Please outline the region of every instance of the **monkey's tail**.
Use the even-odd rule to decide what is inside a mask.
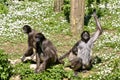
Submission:
[[[59,58],[57,59],[60,60],[61,60],[68,56],[70,54],[71,50],[70,51],[63,55]]]

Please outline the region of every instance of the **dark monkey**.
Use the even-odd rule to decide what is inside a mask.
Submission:
[[[81,40],[80,40],[74,45],[70,51],[59,58],[59,60],[61,60],[66,57],[68,56],[69,58],[69,60],[71,63],[70,67],[75,71],[83,69],[90,69],[92,66],[92,62],[91,64],[92,59],[91,55],[93,55],[91,53],[94,42],[96,41],[101,34],[102,33],[102,29],[100,24],[97,18],[96,12],[94,12],[93,15],[96,22],[96,31],[90,38],[90,35],[88,31],[83,31],[81,35]]]
[[[36,45],[35,36],[37,33],[38,32],[34,30],[28,25],[24,25],[23,28],[24,34],[25,32],[28,36],[28,48],[21,59],[23,63],[25,59],[25,57],[30,56],[33,54],[32,58],[35,54],[32,53],[34,53],[33,48],[35,49],[36,48],[35,43]]]
[[[49,67],[54,64],[60,63],[62,62],[58,61],[58,57],[56,48],[55,47],[50,40],[46,39],[44,35],[42,33],[38,33],[38,35],[37,33],[35,37],[36,43],[36,56],[37,66],[35,71],[36,73],[41,72],[48,68]],[[41,54],[43,58],[42,57],[42,62],[40,65],[41,60],[40,62],[41,58]]]

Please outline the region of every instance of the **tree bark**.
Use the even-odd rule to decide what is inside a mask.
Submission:
[[[73,33],[81,33],[82,30],[84,25],[84,18],[85,4],[85,0],[71,0],[71,8],[70,17],[71,31]]]
[[[62,10],[63,2],[65,0],[54,0],[54,12],[60,12]]]

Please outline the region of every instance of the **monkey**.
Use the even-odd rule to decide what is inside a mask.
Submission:
[[[96,13],[94,10],[93,16],[95,20],[96,24],[96,31],[90,38],[90,35],[88,31],[83,31],[81,35],[81,40],[78,41],[72,48],[73,49],[71,49],[65,54],[58,59],[61,60],[68,56],[68,58],[71,64],[69,65],[70,67],[71,68],[75,71],[80,70],[84,69],[82,70],[87,70],[91,69],[92,65],[92,53],[91,53],[93,46],[94,43],[102,33],[103,32],[99,21],[97,17]]]
[[[27,40],[28,44],[28,48],[24,54],[21,59],[22,62],[24,62],[26,57],[31,56],[32,59],[35,55],[33,49],[35,49],[36,48],[35,43],[36,45],[35,36],[38,32],[33,29],[28,25],[24,25],[23,28],[22,28],[24,33],[28,35],[28,42]]]
[[[35,37],[36,43],[36,56],[37,66],[35,70],[36,73],[41,72],[45,70],[52,65],[60,63],[63,63],[58,60],[57,49],[56,48],[51,41],[46,38],[42,33],[37,33]],[[41,58],[41,54],[42,56],[43,54],[42,63],[40,63],[41,61],[40,62]]]
[[[70,58],[70,60],[76,57],[76,56],[78,52],[78,48],[77,47],[79,44],[80,40],[76,42],[72,48],[72,49],[69,50],[66,54],[62,55],[59,59],[60,60],[64,59],[64,58],[69,56]],[[73,54],[70,54],[71,53]],[[73,57],[70,57],[71,56]]]

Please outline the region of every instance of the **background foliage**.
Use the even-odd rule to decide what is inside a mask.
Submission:
[[[3,13],[7,14],[8,10],[7,5],[6,1],[7,3],[7,0],[0,0],[0,14],[4,14]]]
[[[93,10],[96,10],[98,17],[100,17],[107,13],[108,9],[107,11],[107,2],[109,2],[109,0],[85,0],[86,5],[85,3],[86,7],[85,5],[86,8],[85,11],[85,15],[84,24],[87,25],[88,25],[89,21],[91,18],[91,16],[93,12]],[[70,13],[70,0],[64,0],[64,3],[63,10],[67,20],[68,20],[69,23],[70,19],[69,20]]]
[[[13,68],[11,66],[10,62],[8,61],[8,57],[5,53],[4,55],[4,51],[2,50],[0,50],[0,80],[7,80],[11,77]]]

